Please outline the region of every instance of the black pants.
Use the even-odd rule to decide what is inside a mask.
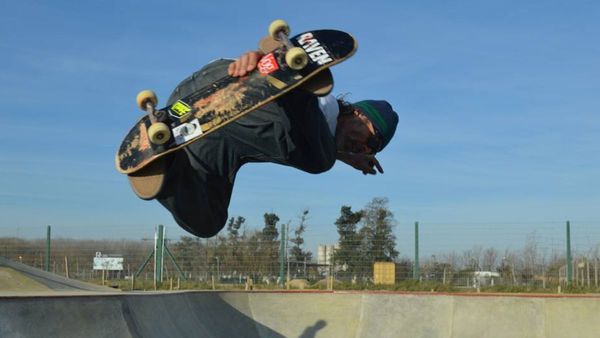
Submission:
[[[228,208],[236,175],[241,166],[250,162],[270,162],[294,167],[310,173],[319,173],[330,169],[335,161],[335,143],[315,96],[301,90],[296,90],[275,101],[231,123],[178,151],[167,158],[168,164],[166,175],[166,183],[158,198],[159,202],[170,211],[178,224],[187,231],[200,237],[213,237],[224,227],[228,217]],[[169,100],[169,104],[193,91],[213,82],[217,79],[226,76],[227,66],[231,61],[219,60],[208,65],[181,83],[175,90]]]

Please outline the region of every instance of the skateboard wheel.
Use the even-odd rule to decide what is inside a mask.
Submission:
[[[307,65],[308,61],[308,56],[302,48],[298,47],[293,47],[286,53],[285,57],[287,65],[294,70],[298,70],[303,69]]]
[[[269,35],[275,39],[275,40],[279,40],[278,34],[281,30],[286,36],[289,35],[290,30],[288,24],[283,20],[279,19],[272,22],[269,27]]]
[[[161,122],[159,122],[151,125],[148,131],[148,136],[151,142],[154,144],[160,145],[165,143],[169,140],[171,135],[170,130],[166,124]]]
[[[158,100],[156,95],[153,91],[149,90],[144,90],[140,92],[139,92],[136,98],[137,104],[139,108],[145,111],[146,110],[146,106],[145,106],[147,101],[150,100],[155,107],[158,103]]]

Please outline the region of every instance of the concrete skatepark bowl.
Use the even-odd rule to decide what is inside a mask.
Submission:
[[[23,292],[0,290],[0,337],[232,337],[431,337],[600,337],[600,296],[518,295],[413,293],[378,292],[206,292],[198,291],[176,292],[122,292],[78,282],[70,287],[67,280],[32,268],[38,282],[52,284],[48,289]],[[0,260],[0,268],[8,268],[27,275],[16,262],[10,268]]]
[[[73,294],[22,296],[3,296],[0,300],[0,337],[586,337],[598,337],[600,330],[600,299],[593,297],[567,297],[497,296],[339,292],[160,292],[159,293]]]

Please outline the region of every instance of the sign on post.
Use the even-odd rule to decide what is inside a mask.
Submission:
[[[123,269],[123,257],[109,257],[109,255],[104,255],[100,252],[96,252],[96,256],[94,257],[93,264],[93,270],[101,270],[122,271]]]

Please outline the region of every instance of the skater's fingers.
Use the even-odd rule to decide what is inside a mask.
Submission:
[[[239,63],[238,70],[238,74],[239,76],[243,76],[246,74],[248,65],[249,57],[250,56],[246,53],[240,58]]]
[[[239,76],[240,60],[241,59],[238,59],[233,62],[229,64],[228,68],[228,72],[230,76],[237,77]]]
[[[248,55],[248,61],[246,69],[249,72],[255,69],[258,61],[258,54],[255,52],[249,52]]]
[[[362,169],[363,174],[368,175],[366,174],[376,175],[378,171],[379,173],[383,173],[383,168],[375,157],[376,156],[370,155],[368,155],[364,156],[363,154]]]
[[[377,172],[378,170],[380,174],[383,174],[383,168],[377,159],[374,155],[370,155],[372,156],[369,159],[369,167],[373,168],[373,167],[377,168]],[[373,171],[375,171],[374,169]]]
[[[257,66],[259,60],[264,54],[260,52],[255,51],[251,51],[244,54],[238,59],[231,63],[228,67],[228,72],[230,76],[236,77],[245,76],[249,72],[253,71]]]
[[[375,157],[373,156],[372,158],[372,162],[370,164],[374,165],[376,167],[378,172],[382,174],[384,173],[383,169],[381,165]]]
[[[362,169],[364,170],[362,171],[364,175],[371,174],[371,175],[375,175],[376,173],[374,169],[372,168],[364,168],[366,169]]]

